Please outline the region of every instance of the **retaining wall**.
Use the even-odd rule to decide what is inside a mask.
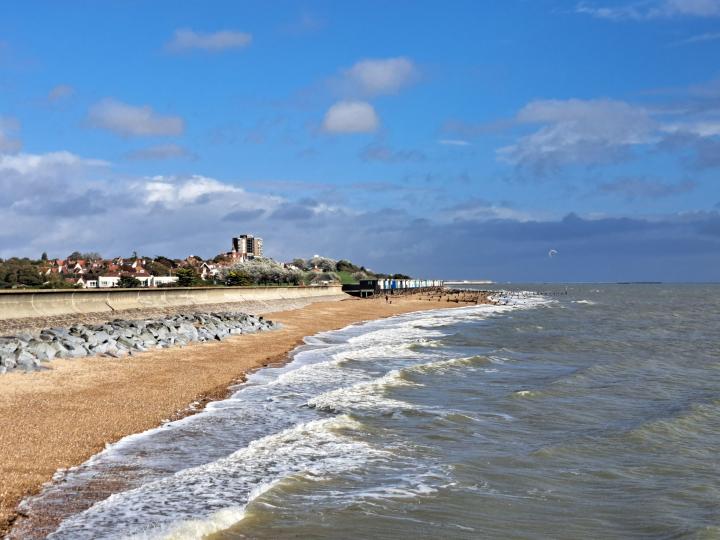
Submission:
[[[210,304],[278,300],[318,298],[342,295],[341,285],[318,287],[209,287],[187,288],[134,289],[60,290],[6,291],[0,292],[0,320],[35,317],[90,313],[109,313],[120,310],[144,308],[156,308]]]

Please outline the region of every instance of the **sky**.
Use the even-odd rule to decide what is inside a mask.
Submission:
[[[524,281],[720,281],[720,0],[558,0],[342,2],[328,1],[7,1],[0,4],[0,256],[63,257],[75,250],[117,255],[211,256],[230,249],[230,237],[245,233],[263,237],[266,254],[280,260],[316,255],[349,259],[377,271],[406,273],[425,278]]]

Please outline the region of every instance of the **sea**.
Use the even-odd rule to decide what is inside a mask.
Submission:
[[[214,402],[197,414],[121,440],[81,466],[58,474],[53,485],[27,504],[28,511],[66,513],[50,539],[354,539],[490,539],[720,538],[720,285],[611,284],[521,285],[499,287],[495,294],[501,305],[446,307],[371,321],[308,337],[286,364],[257,370],[225,400]]]

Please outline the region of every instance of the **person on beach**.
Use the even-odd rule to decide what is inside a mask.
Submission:
[[[385,300],[387,304],[389,300],[389,298],[387,294],[386,293],[385,296]]]

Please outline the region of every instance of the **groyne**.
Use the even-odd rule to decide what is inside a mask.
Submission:
[[[142,309],[158,309],[178,307],[189,307],[220,304],[235,304],[284,300],[302,300],[319,301],[342,296],[341,286],[301,287],[288,286],[266,287],[207,287],[140,289],[62,290],[0,291],[0,320],[8,320],[69,315],[104,313],[110,315],[115,312]]]

